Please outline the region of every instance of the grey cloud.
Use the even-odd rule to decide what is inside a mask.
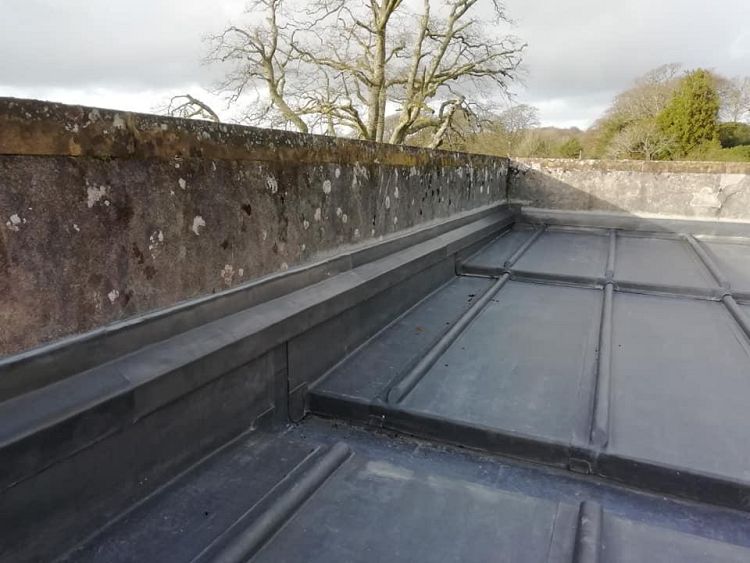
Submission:
[[[562,107],[566,105],[569,115],[588,115],[579,122],[587,125],[598,116],[598,112],[619,91],[629,86],[635,78],[650,69],[668,62],[681,62],[688,68],[701,66],[714,69],[727,75],[750,74],[750,34],[746,25],[750,18],[750,3],[745,0],[723,0],[719,2],[706,2],[702,0],[573,0],[565,2],[551,2],[547,0],[507,0],[508,9],[517,21],[515,32],[529,44],[525,63],[527,69],[526,90],[520,97],[531,102],[557,100],[555,112],[541,111],[544,121],[550,123],[562,121]]]
[[[116,1],[92,0],[9,0],[0,9],[0,52],[5,54],[0,60],[0,83],[7,86],[71,87],[98,86],[123,89],[156,88],[211,78],[211,69],[199,64],[206,49],[202,39],[205,34],[219,31],[243,3],[236,0],[226,0],[222,2],[166,0],[156,1],[142,0]]]
[[[517,88],[518,100],[539,105],[544,124],[590,125],[617,92],[628,86],[634,78],[651,68],[667,62],[683,62],[687,67],[706,66],[728,75],[750,74],[750,3],[746,0],[723,0],[714,3],[701,0],[571,0],[564,2],[545,0],[506,0],[508,13],[518,22],[514,32],[528,43],[526,88]],[[190,84],[209,84],[216,76],[216,70],[199,64],[206,48],[201,38],[218,30],[242,12],[244,0],[2,0],[0,10],[0,93],[23,92],[43,98],[54,94],[69,101],[74,92],[87,91],[86,101],[98,100],[96,92],[102,91],[102,105],[111,105],[112,93],[142,93],[144,100],[153,92],[178,91]],[[153,102],[131,102],[139,108],[151,106]],[[123,96],[117,99],[134,100],[134,96]]]

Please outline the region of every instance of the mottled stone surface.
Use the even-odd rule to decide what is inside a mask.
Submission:
[[[22,100],[0,98],[0,356],[17,352],[68,335],[75,334],[148,311],[216,292],[341,251],[348,246],[376,240],[442,218],[505,200],[508,164],[506,159],[384,145],[341,139]]]
[[[561,159],[519,159],[512,162],[509,177],[509,199],[530,207],[586,211],[603,211],[638,214],[651,214],[710,219],[750,220],[750,163],[610,161],[565,160]]]

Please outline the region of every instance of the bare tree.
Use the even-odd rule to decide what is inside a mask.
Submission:
[[[291,125],[302,131],[318,130],[331,134],[347,131],[359,138],[385,142],[387,113],[396,110],[398,117],[387,138],[393,143],[404,143],[413,135],[431,132],[430,146],[440,146],[455,125],[457,115],[480,114],[484,100],[504,93],[509,83],[516,77],[524,47],[516,38],[498,33],[500,25],[509,23],[499,0],[423,0],[420,12],[409,11],[402,0],[313,0],[293,16],[283,0],[254,0],[250,9],[264,14],[264,19],[250,26],[231,26],[213,38],[210,60],[229,64],[227,76],[220,86],[233,104],[253,90],[257,109],[246,117],[250,123]],[[480,18],[478,8],[483,4],[492,11],[495,28],[490,31]]]
[[[530,130],[540,125],[539,116],[539,112],[537,108],[526,104],[520,104],[512,106],[500,113],[496,120],[497,135],[506,149],[506,154],[510,155],[521,143]]]
[[[256,111],[247,116],[248,120],[260,122],[270,119],[274,125],[290,123],[301,132],[308,133],[308,125],[287,101],[287,82],[290,74],[289,67],[294,64],[294,31],[289,29],[289,22],[282,12],[283,0],[254,0],[248,4],[248,13],[264,15],[261,21],[247,27],[229,26],[221,34],[211,37],[212,48],[207,58],[209,62],[230,63],[227,75],[219,86],[219,90],[228,93],[230,103],[237,102],[249,88],[256,94]]]
[[[164,113],[171,116],[192,119],[203,119],[217,122],[221,121],[218,115],[208,104],[189,94],[182,94],[171,97],[171,98],[164,109]]]
[[[382,141],[385,124],[385,114],[389,84],[386,77],[386,68],[403,47],[403,40],[392,45],[389,41],[390,26],[392,19],[402,4],[402,0],[365,0],[358,6],[344,0],[316,0],[310,3],[306,12],[307,21],[297,23],[300,40],[293,45],[297,59],[307,67],[314,78],[302,96],[300,113],[312,120],[325,114],[329,131],[339,125],[353,131],[356,136],[369,140]]]
[[[390,143],[403,143],[409,135],[426,127],[435,129],[437,143],[440,136],[449,126],[457,108],[464,106],[468,89],[481,94],[481,87],[494,86],[498,92],[506,92],[509,82],[515,79],[524,47],[513,37],[493,38],[483,27],[472,10],[477,6],[479,0],[448,0],[444,3],[448,13],[444,18],[431,15],[431,0],[423,0],[423,9],[419,21],[418,30],[412,40],[410,63],[406,75],[395,80],[396,92],[395,100],[400,103],[400,119],[390,139]],[[508,21],[501,4],[494,0],[489,7],[493,11],[495,23]],[[426,110],[432,99],[442,99],[441,109],[449,107],[450,111],[440,111],[437,116]]]
[[[724,120],[728,122],[740,122],[750,118],[750,77],[736,77],[733,79],[724,79],[719,82],[718,89],[722,104],[721,110],[721,114]]]
[[[650,148],[653,144],[660,145],[663,135],[659,136],[659,128],[655,125],[657,117],[668,106],[680,84],[681,64],[672,63],[655,68],[637,79],[632,87],[617,96],[609,109],[593,126],[595,137],[595,154],[600,157],[619,158],[639,158],[650,159],[656,157],[659,150]]]
[[[670,63],[653,69],[637,79],[634,86],[617,96],[612,106],[608,112],[608,116],[614,116],[627,121],[636,121],[641,119],[652,118],[656,116],[666,107],[679,83],[682,65],[675,63]]]
[[[651,160],[668,157],[676,147],[675,139],[664,132],[654,120],[645,119],[630,124],[616,135],[610,142],[606,156],[617,159],[628,158]]]

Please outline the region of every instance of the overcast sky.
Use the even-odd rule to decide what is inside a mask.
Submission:
[[[138,111],[151,111],[172,93],[201,92],[201,85],[210,85],[215,78],[216,70],[199,64],[206,47],[201,37],[221,30],[226,23],[241,16],[245,0],[0,0],[0,96],[28,97]],[[614,95],[645,71],[664,63],[681,62],[688,68],[702,66],[729,76],[750,75],[750,0],[505,0],[509,15],[516,20],[515,34],[527,42],[525,87],[517,86],[518,100],[539,107],[544,125],[587,127],[605,110]]]

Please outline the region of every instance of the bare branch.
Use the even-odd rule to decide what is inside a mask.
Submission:
[[[201,119],[220,122],[218,114],[207,104],[187,93],[171,97],[167,105],[164,109],[164,113],[170,116],[192,119]]]
[[[249,25],[232,25],[213,38],[209,61],[229,68],[218,89],[226,94],[228,103],[235,104],[251,95],[260,109],[249,112],[247,118],[293,126],[301,131],[322,131],[328,134],[348,131],[364,139],[402,143],[419,132],[431,132],[430,144],[439,146],[451,135],[482,125],[478,116],[487,100],[506,94],[509,83],[516,79],[525,46],[499,29],[510,22],[500,0],[423,0],[419,13],[414,13],[403,0],[362,0],[356,3],[339,0],[311,0],[293,14],[284,0],[253,0],[254,21]],[[495,17],[490,22],[478,7],[487,4]],[[398,115],[387,118],[387,110],[398,107]]]

